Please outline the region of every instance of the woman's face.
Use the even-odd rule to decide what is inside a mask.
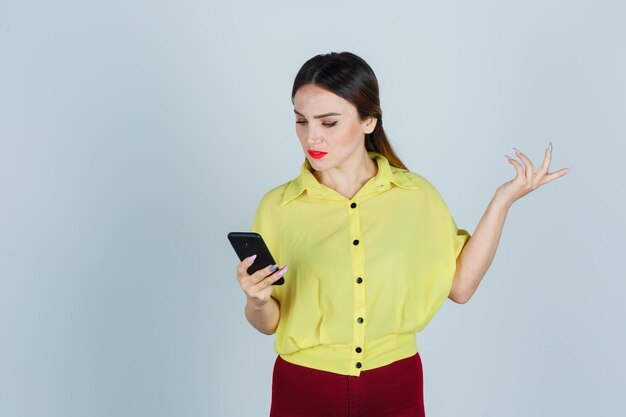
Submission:
[[[318,171],[334,168],[341,167],[344,162],[354,159],[362,158],[365,151],[364,136],[372,132],[376,123],[376,119],[370,117],[363,121],[359,117],[356,107],[351,103],[335,94],[313,84],[306,84],[298,89],[293,100],[296,123],[296,132],[306,157],[311,164],[312,168]]]

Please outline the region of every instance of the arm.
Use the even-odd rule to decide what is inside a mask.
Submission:
[[[245,316],[249,323],[260,332],[269,335],[274,334],[280,318],[280,307],[278,302],[272,297],[270,297],[268,302],[261,306],[256,306],[254,302],[249,298],[245,308]]]
[[[467,241],[457,259],[457,266],[449,298],[456,303],[464,304],[471,298],[494,259],[509,207],[506,203],[499,199],[496,194],[490,202],[471,238]]]
[[[457,259],[457,266],[449,297],[452,301],[462,304],[467,302],[471,298],[494,259],[509,208],[518,199],[543,185],[568,173],[571,169],[567,168],[548,174],[552,153],[552,145],[546,149],[544,161],[537,172],[533,172],[533,166],[531,162],[523,153],[516,149],[516,153],[524,163],[523,167],[519,161],[507,156],[509,163],[514,165],[517,174],[515,178],[500,186],[495,193],[471,238],[467,241]]]
[[[253,255],[241,261],[237,267],[237,279],[242,289],[246,295],[247,301],[244,312],[246,318],[250,324],[260,332],[266,334],[270,335],[274,333],[278,324],[280,316],[280,305],[271,295],[273,289],[272,284],[277,281],[283,276],[287,269],[287,265],[280,269],[275,265],[270,265],[255,272],[251,275],[247,273],[247,268],[252,265],[257,255]]]

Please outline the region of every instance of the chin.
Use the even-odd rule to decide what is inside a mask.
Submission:
[[[309,157],[307,157],[312,168],[318,171],[324,170],[329,168],[328,164],[323,159],[321,160],[316,159]]]

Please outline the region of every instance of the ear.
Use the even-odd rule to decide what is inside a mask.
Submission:
[[[366,134],[371,134],[375,128],[378,119],[376,117],[370,116],[363,122],[363,127],[365,135]]]

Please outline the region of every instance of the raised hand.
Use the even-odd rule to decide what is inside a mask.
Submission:
[[[573,168],[564,168],[554,172],[549,172],[549,168],[552,155],[552,143],[545,151],[545,157],[539,169],[535,172],[533,165],[529,158],[525,155],[517,148],[513,148],[523,164],[510,156],[506,155],[508,162],[515,167],[517,174],[515,178],[505,183],[498,188],[496,192],[497,198],[502,200],[509,207],[517,200],[527,194],[543,185],[548,183],[570,172]]]

